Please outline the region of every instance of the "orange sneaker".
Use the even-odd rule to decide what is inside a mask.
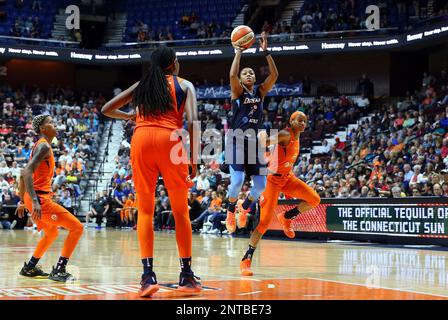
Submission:
[[[226,223],[226,228],[229,233],[231,233],[235,232],[236,228],[236,226],[235,213],[229,211],[227,212]]]
[[[245,259],[240,262],[240,266],[241,274],[244,276],[252,276],[253,274],[253,272],[251,270],[251,260],[249,259]]]
[[[238,207],[239,214],[237,216],[237,224],[238,228],[245,228],[247,224],[247,215],[250,209],[246,210],[242,207],[242,204],[239,204]]]
[[[284,213],[280,213],[278,214],[277,215],[278,221],[280,222],[283,227],[283,230],[287,237],[289,238],[293,238],[295,237],[295,233],[292,227],[292,220],[284,217]]]

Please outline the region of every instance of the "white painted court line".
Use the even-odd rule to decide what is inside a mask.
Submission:
[[[385,289],[403,292],[414,293],[416,294],[429,295],[437,297],[448,298],[448,295],[443,295],[425,292],[417,291],[408,289],[398,288],[393,288],[380,286],[374,289]],[[342,281],[329,280],[318,278],[308,278],[306,279],[314,280],[330,282],[344,284],[359,286],[367,287],[365,284],[355,283],[346,282]]]
[[[245,295],[249,295],[261,293],[264,291],[255,291],[251,292],[238,294],[237,295],[241,296]]]

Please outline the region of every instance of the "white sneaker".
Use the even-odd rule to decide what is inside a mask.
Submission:
[[[11,230],[14,229],[15,225],[16,227],[17,222],[15,219],[11,224],[10,228]]]
[[[203,222],[203,226],[207,226],[211,227],[214,225],[210,222],[208,221],[204,223]]]
[[[211,229],[213,230],[209,231],[209,234],[219,234],[220,233],[219,229]]]

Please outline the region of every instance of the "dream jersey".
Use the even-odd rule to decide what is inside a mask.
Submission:
[[[254,129],[257,133],[257,130],[262,128],[263,112],[263,100],[259,91],[259,86],[255,86],[253,89],[253,93],[250,93],[245,90],[243,92],[237,99],[232,99],[232,112],[233,116],[230,122],[230,128],[234,130],[239,129],[244,131],[248,129]]]

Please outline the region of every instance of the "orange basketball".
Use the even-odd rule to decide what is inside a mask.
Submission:
[[[231,34],[231,41],[233,46],[237,47],[241,47],[246,49],[251,47],[255,41],[255,36],[253,31],[250,27],[243,25],[242,25],[235,28],[234,29]]]

